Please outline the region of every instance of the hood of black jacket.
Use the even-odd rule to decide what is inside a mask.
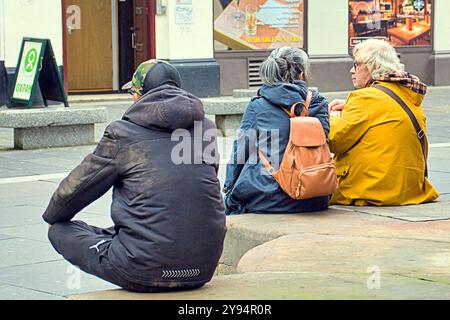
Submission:
[[[147,93],[126,112],[122,119],[146,128],[173,131],[179,129],[187,129],[192,127],[196,121],[202,121],[206,118],[202,102],[195,96],[183,90],[173,86],[168,85],[164,85]]]

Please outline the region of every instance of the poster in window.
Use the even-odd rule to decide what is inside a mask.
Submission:
[[[349,0],[349,40],[350,48],[367,39],[374,38],[383,39],[389,42],[394,46],[427,46],[431,45],[431,24],[432,0],[373,0],[359,1]]]
[[[279,47],[288,46],[300,48],[304,47],[304,0],[215,0],[214,7],[215,18],[214,27],[215,47],[216,51],[225,50],[271,50]]]

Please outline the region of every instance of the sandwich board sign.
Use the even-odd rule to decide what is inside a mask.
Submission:
[[[56,61],[50,39],[23,38],[13,86],[12,95],[9,100],[9,106],[21,106],[32,107],[37,87],[39,86],[45,106],[48,106],[48,100],[57,101],[64,103],[65,107],[68,107],[67,95],[65,94],[63,83]]]

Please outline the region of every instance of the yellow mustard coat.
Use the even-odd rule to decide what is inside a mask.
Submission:
[[[339,181],[339,189],[332,198],[332,204],[365,206],[370,205],[406,205],[430,202],[438,198],[439,194],[424,175],[425,163],[420,143],[413,125],[405,111],[390,97],[378,89],[370,87],[351,92],[341,117],[331,117],[330,146],[335,156],[335,160]],[[385,82],[376,82],[391,89],[410,107],[422,128],[426,129],[426,119],[422,106],[423,96],[397,83]]]

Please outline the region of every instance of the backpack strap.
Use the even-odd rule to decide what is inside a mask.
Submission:
[[[269,173],[273,176],[274,176],[275,171],[273,167],[270,164],[266,157],[260,149],[258,147],[258,154],[262,163]]]
[[[416,118],[411,110],[401,98],[390,89],[384,86],[380,85],[374,85],[373,87],[382,91],[388,95],[398,103],[408,115],[416,131],[419,140],[421,145],[422,151],[425,161],[425,177],[428,177],[428,168],[427,164],[428,152],[428,141],[424,129],[421,128]]]
[[[292,118],[296,117],[295,112],[297,106],[302,105],[303,109],[300,115],[301,117],[305,117],[309,116],[309,108],[312,100],[312,96],[313,94],[311,90],[308,90],[307,98],[306,98],[305,102],[300,102],[296,103],[291,107],[289,115]]]
[[[296,117],[295,112],[296,108],[298,105],[302,105],[303,109],[301,114],[299,115],[305,117],[309,116],[309,108],[312,100],[313,92],[310,90],[308,90],[306,101],[304,102],[295,103],[291,108],[290,112],[282,108],[282,110],[286,112],[291,118],[295,118]],[[261,161],[264,166],[271,175],[274,176],[275,172],[274,168],[272,167],[263,152],[258,148],[258,154]]]

